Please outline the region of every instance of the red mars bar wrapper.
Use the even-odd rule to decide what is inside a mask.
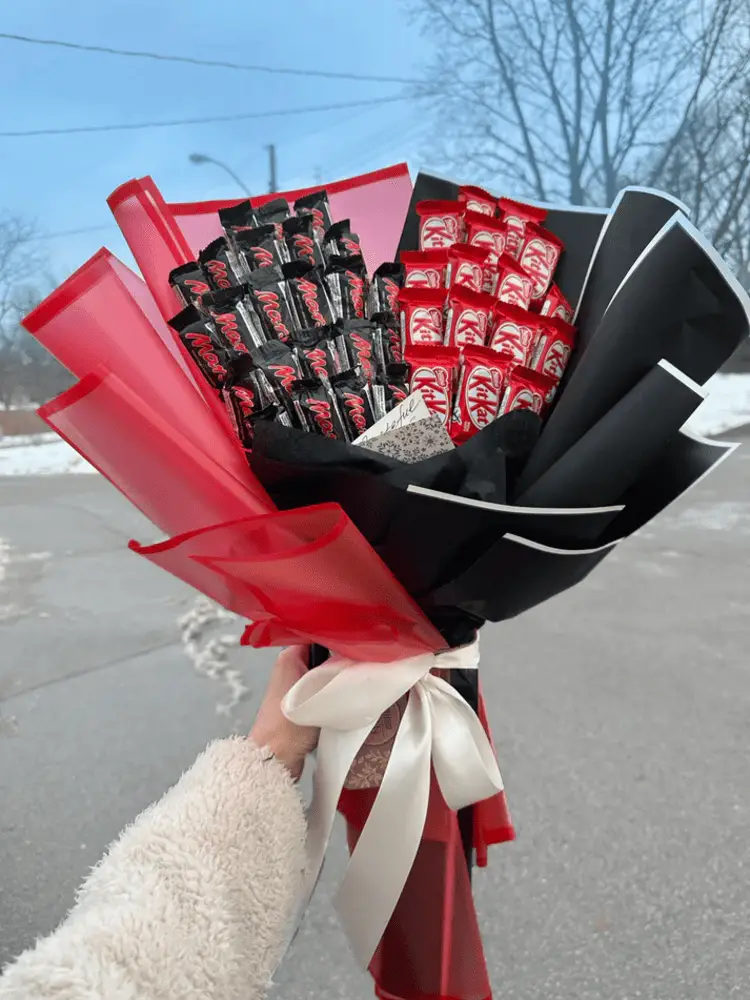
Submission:
[[[423,251],[402,251],[400,259],[404,269],[404,287],[433,288],[444,288],[446,284],[449,251],[445,249]]]
[[[402,287],[404,278],[404,270],[403,265],[399,263],[385,262],[378,267],[372,276],[367,299],[367,315],[371,316],[374,314],[383,312],[398,313],[399,309],[398,302],[399,293]]]
[[[451,289],[448,294],[444,342],[446,346],[461,348],[472,346],[484,346],[490,333],[491,323],[495,301],[489,294],[474,291],[467,287],[460,285]]]
[[[523,269],[533,280],[532,301],[543,301],[551,284],[557,264],[563,251],[562,241],[549,231],[534,223],[527,223],[524,239],[518,261]]]
[[[316,236],[316,232],[312,213],[289,217],[282,224],[282,230],[284,237],[287,260],[301,260],[314,265],[322,265],[324,261],[323,250]]]
[[[557,285],[553,282],[541,306],[540,311],[541,315],[559,319],[569,323],[573,323],[574,311],[570,304]]]
[[[338,405],[338,411],[344,426],[348,440],[353,441],[362,435],[375,421],[367,380],[362,374],[350,370],[333,376],[330,383],[333,394]]]
[[[211,290],[207,278],[198,262],[190,262],[173,269],[169,275],[169,283],[174,290],[180,304],[185,307],[195,303],[201,296]]]
[[[294,210],[298,215],[312,213],[314,227],[319,239],[323,239],[324,235],[333,223],[327,192],[323,190],[319,190],[298,198],[294,204]]]
[[[419,250],[428,250],[446,248],[462,240],[463,232],[463,225],[464,205],[458,201],[425,200],[416,204],[416,212],[420,219],[419,236]]]
[[[241,285],[247,276],[247,270],[234,250],[229,245],[225,237],[219,237],[206,247],[199,255],[199,262],[213,290],[222,290]]]
[[[528,368],[517,366],[510,371],[499,409],[499,416],[517,409],[528,409],[537,414],[541,414],[546,403],[547,397],[554,388],[556,384],[554,380],[545,375]]]
[[[362,256],[362,251],[359,236],[351,231],[350,219],[346,219],[335,223],[326,231],[323,241],[323,247],[326,257]]]
[[[291,386],[291,398],[299,421],[303,429],[331,439],[347,440],[347,438],[334,395],[320,380],[307,378],[295,381]]]
[[[540,318],[517,306],[511,304],[495,302],[492,327],[487,346],[499,353],[509,353],[513,355],[516,364],[523,366],[530,366],[540,329]]]
[[[494,252],[489,246],[457,244],[445,251],[448,257],[448,268],[447,283],[449,287],[464,286],[476,292],[482,292],[485,288],[485,267]]]
[[[316,326],[329,326],[334,320],[335,316],[322,267],[315,267],[298,259],[282,266],[282,272],[298,327],[305,328]]]
[[[297,325],[289,296],[289,291],[280,267],[275,266],[261,268],[251,273],[247,281],[248,295],[266,333],[269,338],[276,338],[286,343],[290,341],[292,331]],[[313,324],[299,324],[300,326]]]
[[[229,380],[231,359],[228,352],[219,341],[210,321],[193,306],[188,306],[169,321],[169,325],[178,333],[180,340],[208,383],[217,390]]]
[[[256,228],[259,224],[257,217],[249,199],[237,204],[224,208],[219,209],[218,214],[223,228],[228,237],[232,240],[236,233],[244,230]]]
[[[350,320],[337,323],[335,327],[337,354],[345,368],[358,369],[368,381],[372,381],[378,371],[382,371],[391,360],[387,338],[382,327],[377,326],[370,320]]]
[[[444,339],[444,313],[445,293],[442,289],[406,288],[401,290],[399,300],[402,340],[405,351],[410,347],[424,345],[441,346]]]
[[[264,374],[271,385],[278,388],[288,394],[294,381],[302,377],[302,373],[299,360],[288,346],[276,340],[271,340],[259,347],[253,348],[250,352],[251,359],[256,368]]]
[[[325,282],[334,320],[349,319],[363,319],[365,315],[366,294],[367,290],[366,279],[366,266],[362,255],[352,255],[344,257],[334,256],[330,257],[325,268]]]
[[[287,260],[301,260],[313,265],[322,265],[324,261],[323,252],[316,235],[312,213],[290,217],[282,223],[285,251]]]
[[[496,215],[497,199],[484,190],[479,187],[468,185],[459,186],[458,199],[464,206],[465,210],[491,216]]]
[[[259,320],[246,297],[246,287],[241,287],[205,294],[200,301],[201,309],[208,313],[220,337],[232,351],[240,355],[247,354],[250,348],[265,342],[266,338]]]
[[[507,198],[500,198],[498,202],[499,215],[507,227],[507,236],[506,251],[512,256],[517,258],[520,254],[525,236],[526,227],[528,223],[534,223],[541,224],[547,217],[547,210],[515,201]]]
[[[224,401],[230,420],[239,439],[245,448],[251,447],[253,438],[253,419],[264,407],[270,405],[265,400],[265,394],[258,384],[257,373],[251,371],[244,374],[240,380],[230,382],[222,391]]]
[[[390,312],[374,313],[371,317],[371,321],[382,331],[384,342],[390,353],[389,361],[400,364],[403,360],[403,348],[400,329],[400,324],[396,315]]]
[[[279,266],[288,260],[285,245],[276,238],[276,230],[274,225],[269,224],[236,232],[234,236],[234,245],[249,271],[268,267]]]
[[[497,280],[494,294],[498,301],[515,305],[527,311],[531,301],[533,289],[533,280],[520,266],[516,260],[508,254],[503,254],[496,265]]]
[[[453,408],[454,394],[459,368],[459,351],[451,348],[418,346],[406,349],[405,357],[409,370],[411,392],[420,391],[428,408],[439,416],[445,427],[449,425]]]
[[[389,412],[406,398],[409,393],[408,381],[409,371],[407,364],[403,363],[392,363],[387,365],[384,373],[380,373],[376,376],[375,383],[384,388],[384,405],[385,413]]]
[[[482,347],[469,347],[462,353],[460,376],[450,428],[451,437],[459,444],[496,419],[499,413],[505,383],[513,364],[512,356],[499,354],[490,349]]]
[[[347,368],[349,364],[342,364],[335,343],[336,327],[314,327],[292,332],[296,352],[303,366],[305,377],[314,377],[322,379],[330,379],[334,375]]]
[[[555,383],[559,383],[566,367],[575,344],[576,329],[561,319],[540,318],[541,326],[541,331],[530,367],[539,372],[551,378]]]
[[[282,242],[283,238],[282,224],[291,215],[289,204],[285,198],[281,197],[270,200],[263,205],[254,210],[260,226],[271,224],[275,227],[276,238]]]

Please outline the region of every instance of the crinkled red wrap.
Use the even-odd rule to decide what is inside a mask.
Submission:
[[[120,187],[109,201],[147,283],[104,249],[98,253],[27,317],[23,324],[80,379],[73,388],[39,410],[44,419],[170,538],[148,547],[130,543],[137,552],[250,622],[244,641],[257,647],[300,642],[317,643],[350,657],[380,662],[442,647],[441,637],[339,506],[334,503],[279,513],[253,475],[222,411],[165,321],[178,308],[166,280],[170,269],[190,259],[218,233],[217,203],[168,206],[149,177]],[[434,782],[427,824],[414,869],[370,967],[379,996],[388,998],[482,1000],[491,993],[456,815],[448,810]],[[350,218],[374,264],[393,258],[412,189],[404,165],[328,186],[335,216]],[[514,837],[503,794],[474,807],[474,843],[478,865],[485,865],[487,846]],[[374,792],[345,792],[340,805],[353,844],[367,816]],[[487,729],[483,700],[479,715]]]

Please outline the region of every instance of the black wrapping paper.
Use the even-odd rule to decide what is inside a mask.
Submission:
[[[568,379],[580,360],[617,290],[651,242],[683,206],[664,193],[638,188],[626,188],[619,195],[606,218],[593,253],[584,285],[580,294],[574,322],[579,326],[576,353],[568,367]]]
[[[582,290],[580,338],[585,348],[572,375],[565,381],[545,427],[530,413],[516,413],[500,419],[451,452],[411,465],[342,442],[313,437],[271,424],[259,426],[251,459],[253,470],[281,509],[337,500],[443,634],[455,637],[487,620],[498,621],[519,614],[578,583],[608,555],[614,545],[660,512],[725,455],[726,449],[679,432],[703,396],[699,387],[731,355],[748,331],[748,302],[716,254],[666,196],[635,189],[622,193],[611,213],[550,208],[547,223],[567,244],[555,279],[575,304]],[[400,249],[415,249],[419,233],[415,204],[424,199],[456,199],[459,185],[439,178],[418,175]]]
[[[684,218],[673,200],[656,192],[628,188],[609,211],[550,207],[545,224],[566,246],[554,279],[578,312],[579,342],[545,427],[531,413],[514,413],[490,425],[460,448],[412,466],[357,447],[266,424],[259,427],[250,462],[255,473],[281,509],[337,500],[451,645],[466,643],[485,620],[501,621],[520,614],[580,583],[618,544],[673,502],[726,456],[731,448],[695,437],[679,430],[704,397],[700,387],[734,351],[749,327],[747,301],[718,258]],[[422,200],[456,200],[459,184],[421,173],[416,180],[398,251],[417,249],[419,228],[416,206]],[[451,680],[475,711],[479,700],[476,671]],[[467,865],[471,872],[473,811],[466,808],[459,817]],[[322,662],[328,651],[315,649],[311,664]]]
[[[520,504],[542,506],[554,502],[571,507],[613,504],[618,502],[666,448],[675,431],[687,421],[706,397],[700,386],[688,379],[667,362],[663,361],[650,370],[555,463],[515,500]]]
[[[688,221],[678,212],[628,274],[608,307],[575,370],[565,384],[523,474],[519,491],[523,494],[663,358],[696,382],[702,384],[726,362],[749,332],[748,300],[727,273],[723,264]]]

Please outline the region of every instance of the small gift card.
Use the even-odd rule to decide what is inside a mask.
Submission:
[[[364,448],[410,464],[416,463],[454,449],[454,445],[439,415],[431,414],[427,417],[400,426],[364,443]]]
[[[431,414],[423,398],[422,393],[418,390],[408,396],[388,413],[369,428],[358,438],[352,444],[364,446],[369,442],[391,430],[427,417]]]

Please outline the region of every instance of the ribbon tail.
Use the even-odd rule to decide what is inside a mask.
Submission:
[[[454,689],[439,677],[429,677],[428,696],[431,702],[434,725],[432,756],[435,774],[446,802],[452,810],[457,810],[484,800],[503,790],[503,783],[494,751],[476,713]]]
[[[334,822],[339,799],[348,773],[359,750],[370,732],[370,724],[364,727],[346,732],[329,729],[321,729],[317,753],[317,761],[313,782],[313,795],[307,818],[308,824],[307,847],[308,864],[304,879],[301,908],[306,909],[319,878]]]
[[[379,791],[352,855],[344,878],[336,896],[336,908],[346,930],[356,959],[362,968],[367,968],[399,900],[420,845],[427,813],[431,767],[432,721],[427,697],[419,684],[412,689],[392,750]]]

